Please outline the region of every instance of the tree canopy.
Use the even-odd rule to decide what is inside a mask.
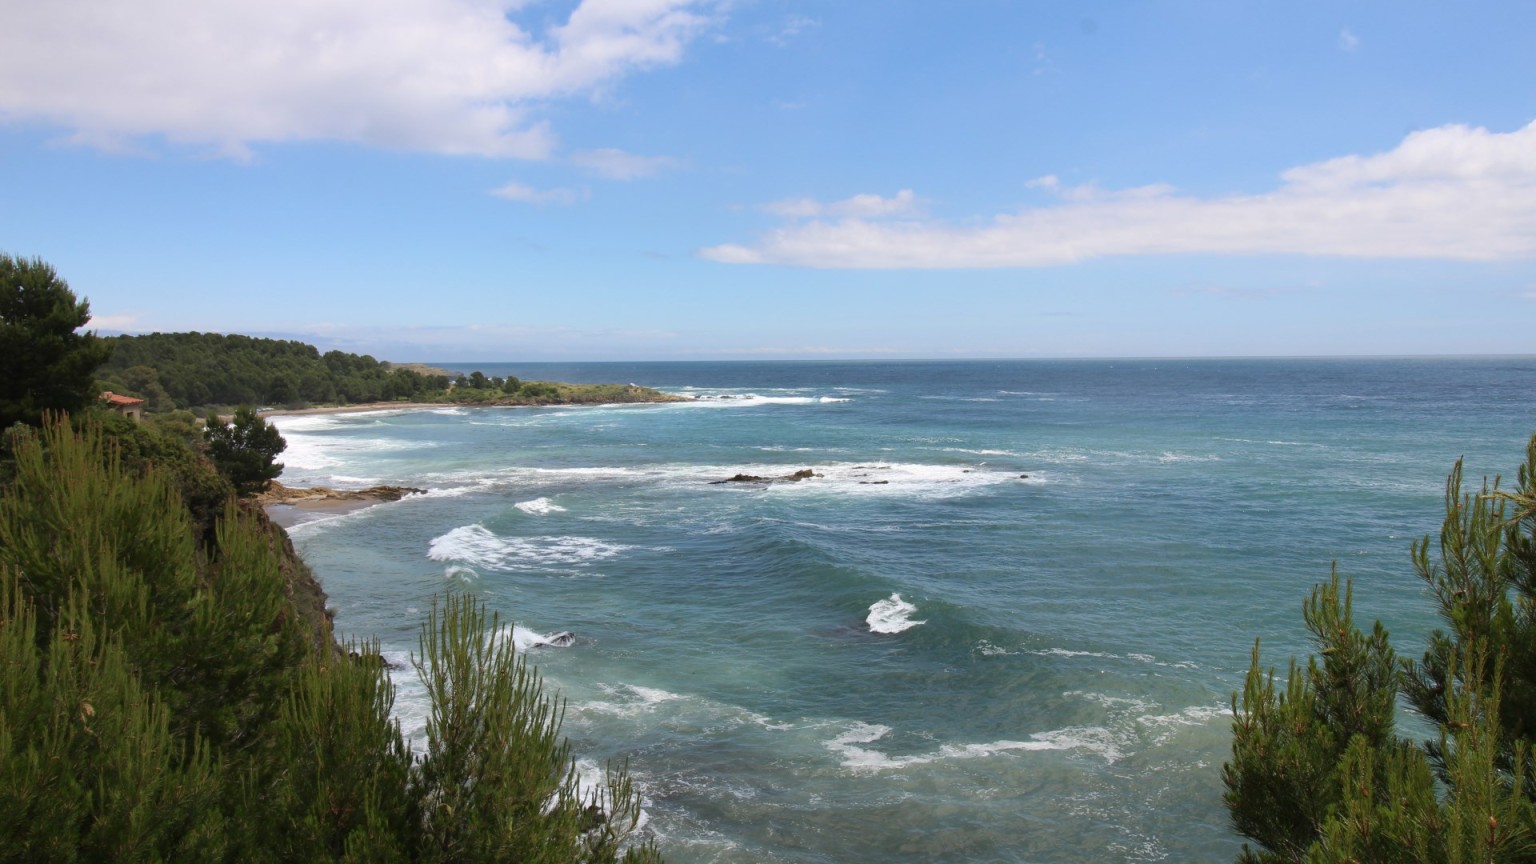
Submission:
[[[1242,862],[1491,862],[1517,864],[1536,862],[1536,774],[1531,751],[1536,742],[1536,437],[1532,437],[1514,491],[1501,490],[1497,479],[1473,493],[1464,492],[1459,461],[1446,483],[1444,520],[1434,555],[1429,537],[1412,546],[1413,565],[1435,602],[1446,629],[1433,631],[1421,660],[1398,658],[1380,622],[1365,635],[1353,623],[1351,587],[1335,578],[1314,590],[1302,613],[1319,651],[1302,666],[1293,660],[1281,687],[1261,666],[1257,642],[1243,691],[1234,697],[1233,758],[1224,766],[1225,800],[1235,828],[1261,848],[1243,847]],[[1415,742],[1397,734],[1398,696],[1433,729],[1429,739]]]
[[[114,353],[100,374],[108,385],[148,399],[152,410],[218,405],[281,405],[303,403],[358,403],[439,397],[448,384],[447,377],[394,366],[369,356],[332,351],[321,354],[316,347],[302,342],[235,335],[191,332],[114,337]]]
[[[77,298],[51,266],[39,259],[23,259],[0,254],[0,429],[18,422],[36,426],[46,411],[73,412],[95,401],[95,373],[111,354],[111,346],[91,332],[76,332],[90,321],[89,302]]]
[[[286,442],[275,426],[270,425],[248,405],[242,405],[236,410],[231,422],[218,418],[209,418],[204,432],[208,453],[219,473],[229,480],[239,495],[253,495],[265,491],[273,480],[281,474],[284,466],[274,460],[286,447]]]
[[[579,787],[569,748],[559,733],[560,710],[492,614],[468,594],[440,601],[422,631],[417,671],[433,701],[423,749],[409,748],[392,713],[393,689],[373,645],[336,646],[326,623],[298,607],[293,554],[259,513],[226,500],[207,543],[177,490],[182,484],[154,458],[135,468],[101,426],[54,423],[19,438],[15,476],[0,492],[0,862],[165,861],[545,862],[563,864],[659,861],[653,849],[627,840],[639,817],[638,798],[619,768],[595,791]]]

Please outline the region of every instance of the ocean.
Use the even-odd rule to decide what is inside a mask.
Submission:
[[[636,383],[695,398],[680,404],[534,408],[451,408],[275,418],[288,443],[282,482],[291,485],[412,485],[429,494],[295,526],[290,533],[328,592],[342,636],[379,640],[387,657],[406,664],[435,595],[469,591],[497,610],[566,707],[564,728],[584,769],[624,758],[645,797],[646,827],[671,862],[1227,862],[1241,849],[1221,803],[1220,767],[1230,751],[1230,705],[1258,637],[1267,667],[1308,649],[1300,605],[1333,566],[1354,582],[1358,621],[1384,620],[1400,653],[1417,656],[1436,618],[1409,561],[1410,542],[1439,532],[1446,473],[1464,455],[1468,480],[1515,472],[1536,424],[1536,357],[1444,359],[1142,360],[910,362],[478,364],[486,374],[579,382]],[[425,716],[421,689],[407,670],[395,673],[400,721],[418,739]],[[809,479],[716,483],[739,473],[779,479],[809,468]],[[543,635],[571,631],[570,647],[534,647]]]

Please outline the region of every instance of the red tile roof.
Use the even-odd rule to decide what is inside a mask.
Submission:
[[[137,398],[116,394],[111,391],[104,391],[101,395],[101,399],[111,405],[116,406],[131,406],[143,404],[144,400]]]

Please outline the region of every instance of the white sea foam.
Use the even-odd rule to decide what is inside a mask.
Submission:
[[[763,393],[744,390],[705,390],[697,388],[684,388],[675,394],[686,397],[691,401],[671,404],[707,407],[758,407],[772,405],[798,405],[831,404],[853,401],[846,393],[855,392],[839,387],[835,392],[841,395],[809,395],[815,392],[810,388],[786,388]]]
[[[1212,704],[1214,705],[1192,706],[1173,713],[1158,714],[1148,713],[1136,717],[1137,722],[1145,727],[1158,728],[1176,726],[1204,726],[1213,720],[1230,717],[1231,706]]]
[[[431,540],[427,556],[432,560],[461,563],[471,566],[496,570],[528,570],[555,566],[580,567],[619,555],[631,547],[590,538],[573,536],[537,537],[505,537],[498,535],[481,525],[477,524],[457,528]]]
[[[917,611],[916,606],[902,600],[899,594],[893,593],[890,598],[878,601],[870,606],[866,622],[872,632],[887,634],[899,633],[927,622],[922,620],[911,620],[909,616]]]
[[[461,582],[469,583],[479,579],[479,574],[472,568],[460,565],[450,565],[444,569],[444,579],[455,579]]]
[[[1168,668],[1181,669],[1192,669],[1199,667],[1191,661],[1163,661],[1150,654],[1132,652],[1123,655],[1109,652],[1100,652],[1059,648],[1053,648],[1028,650],[1026,653],[1042,656],[1077,657],[1088,657],[1102,659],[1125,660]]]
[[[795,483],[772,483],[765,490],[774,495],[816,495],[830,492],[866,496],[913,497],[923,499],[940,499],[970,494],[996,485],[1022,482],[1019,473],[959,465],[939,465],[918,463],[844,462],[809,467],[820,476]],[[753,466],[740,470],[744,473],[770,477],[786,474],[785,466]],[[1032,477],[1031,482],[1045,482]]]
[[[945,745],[930,753],[901,756],[892,756],[864,745],[873,744],[892,732],[889,726],[859,722],[852,725],[845,733],[823,743],[825,747],[841,757],[843,767],[868,771],[896,769],[944,761],[983,758],[1011,751],[1088,750],[1113,763],[1123,757],[1123,753],[1110,731],[1097,727],[1075,727],[1033,734],[1028,741],[1002,740],[983,743]]]
[[[1121,659],[1120,655],[1110,653],[1063,649],[1059,648],[1049,648],[1028,651],[1027,653],[1043,656],[1078,657],[1087,657],[1113,659]]]
[[[1156,458],[1158,462],[1166,464],[1173,463],[1198,462],[1210,462],[1221,461],[1221,456],[1213,454],[1183,454],[1166,451]]]
[[[641,484],[692,489],[743,473],[772,480],[808,467],[818,476],[798,482],[734,483],[714,487],[780,495],[812,495],[843,494],[940,499],[966,495],[994,486],[1010,484],[1039,484],[1051,482],[1050,474],[1031,473],[1027,480],[1014,471],[976,466],[871,461],[820,463],[810,460],[798,463],[739,463],[720,465],[669,463],[629,466],[594,466],[558,468],[516,466],[428,473],[414,477],[409,481],[428,487],[436,497],[522,489],[594,484]],[[762,450],[777,449],[767,444]]]
[[[1019,455],[1016,452],[1002,449],[976,449],[956,447],[945,447],[942,452],[950,452],[984,456],[1000,456],[1015,457]]]
[[[684,695],[659,689],[629,684],[612,685],[600,683],[596,688],[608,698],[584,704],[579,707],[586,711],[620,717],[632,717],[651,713],[664,704],[686,700]]]
[[[802,405],[817,404],[818,398],[808,396],[765,396],[753,393],[742,394],[704,395],[696,396],[694,403],[677,403],[703,405],[714,407],[758,407],[768,405]]]
[[[987,640],[980,640],[972,649],[974,652],[983,656],[1011,656],[1016,653],[994,644]]]
[[[510,633],[515,649],[519,652],[524,652],[536,648],[544,648],[548,647],[559,648],[569,647],[574,641],[574,635],[567,631],[552,632],[547,634],[535,631],[520,625],[513,624],[510,629]],[[507,628],[503,627],[500,638],[504,638],[508,635]]]
[[[518,502],[514,506],[517,510],[534,515],[542,515],[551,513],[566,512],[566,508],[557,505],[544,496],[528,501]]]
[[[350,466],[359,458],[367,458],[383,452],[398,451],[438,446],[431,442],[417,442],[386,438],[357,438],[294,434],[284,432],[286,446],[281,457],[286,470],[316,471],[345,465]],[[337,482],[337,478],[333,476],[326,482]]]
[[[414,747],[425,741],[427,723],[431,709],[431,696],[415,671],[411,652],[406,650],[383,650],[381,655],[388,665],[388,675],[395,690],[393,716],[399,721],[402,733]]]

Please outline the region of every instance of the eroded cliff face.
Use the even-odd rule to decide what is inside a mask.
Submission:
[[[297,552],[287,532],[271,520],[261,505],[253,501],[242,501],[239,506],[243,516],[256,522],[267,537],[278,558],[286,595],[298,619],[306,625],[305,630],[310,633],[317,647],[341,653],[341,648],[335,641],[332,612],[327,607],[328,597],[311,569]]]

